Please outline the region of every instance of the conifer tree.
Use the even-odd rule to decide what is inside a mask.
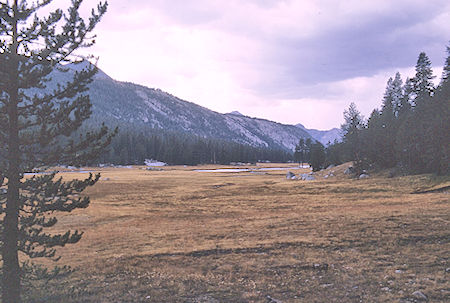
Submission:
[[[450,85],[450,46],[447,46],[446,48],[447,54],[447,58],[446,58],[443,70],[443,72],[440,86],[442,89],[442,84],[446,84],[448,89],[448,85]]]
[[[81,192],[100,178],[92,175],[83,180],[64,181],[60,178],[55,179],[55,174],[36,174],[31,177],[23,177],[26,172],[40,172],[59,164],[81,165],[86,164],[101,153],[109,143],[113,134],[104,126],[97,131],[91,131],[74,140],[70,136],[90,116],[91,108],[89,98],[85,93],[97,70],[92,64],[74,74],[71,80],[53,85],[59,79],[52,79],[56,70],[60,73],[69,73],[64,64],[81,62],[75,55],[76,49],[91,46],[95,39],[89,35],[106,11],[107,3],[99,4],[86,22],[80,15],[79,10],[82,0],[73,0],[66,12],[58,8],[45,17],[38,17],[37,12],[53,0],[25,1],[11,0],[0,3],[0,184],[6,193],[0,196],[2,269],[2,302],[21,302],[21,256],[32,258],[48,257],[56,260],[55,247],[78,242],[83,234],[77,231],[55,234],[45,232],[45,228],[54,226],[57,222],[54,212],[67,212],[89,206],[89,198],[80,196]]]
[[[419,54],[415,69],[416,71],[415,77],[411,79],[412,89],[412,102],[414,106],[413,110],[408,113],[402,120],[398,131],[397,140],[397,149],[400,157],[399,159],[410,172],[419,173],[428,171],[429,161],[427,154],[431,155],[427,151],[430,147],[430,138],[427,136],[434,135],[429,133],[430,123],[434,118],[432,108],[432,97],[435,89],[432,81],[435,77],[432,70],[431,62],[426,54],[423,52]]]
[[[334,165],[339,165],[343,163],[345,159],[344,157],[343,148],[343,143],[335,139],[335,141],[327,146],[325,150],[326,156],[326,161],[327,165],[333,164]]]
[[[304,161],[308,163],[310,163],[311,153],[311,149],[313,142],[311,138],[307,138],[305,141],[304,148]]]
[[[398,106],[396,113],[397,118],[399,123],[403,120],[404,120],[407,115],[410,111],[412,106],[411,105],[412,96],[413,92],[413,81],[409,78],[407,78],[403,87],[402,92],[403,93]]]
[[[384,167],[385,165],[386,156],[389,152],[388,143],[386,139],[387,134],[385,122],[379,110],[375,109],[372,112],[368,120],[367,125],[367,129],[364,129],[362,133],[363,137],[365,137],[364,143],[364,154],[370,162],[375,164],[380,167]]]
[[[434,91],[434,85],[432,81],[435,77],[432,70],[431,62],[426,53],[422,52],[419,55],[415,68],[416,72],[415,76],[412,80],[413,82],[414,100],[414,104],[416,107],[421,105],[427,102],[432,95]]]
[[[321,143],[317,141],[311,145],[311,150],[310,163],[313,170],[314,171],[318,171],[323,168],[324,168],[325,161],[326,159],[325,148],[322,143]]]
[[[385,93],[383,99],[381,112],[379,116],[372,116],[368,125],[371,135],[369,142],[377,144],[376,153],[372,153],[376,158],[376,163],[382,167],[392,167],[396,165],[395,144],[395,140],[398,126],[397,122],[403,96],[402,80],[401,79],[400,73],[397,72],[394,79],[390,78],[388,81]]]
[[[399,72],[397,72],[392,82],[391,86],[390,97],[393,109],[393,113],[395,117],[398,117],[400,109],[402,105],[403,91],[403,82],[401,78],[401,76]]]
[[[391,76],[388,80],[385,92],[382,103],[382,108],[381,112],[383,116],[384,115],[387,120],[391,120],[394,114],[394,108],[395,108],[394,104],[393,83],[394,80]]]
[[[362,171],[365,164],[364,161],[364,156],[363,154],[364,150],[362,134],[362,129],[365,127],[363,118],[360,113],[357,109],[356,104],[352,102],[347,110],[344,111],[344,119],[345,123],[341,127],[343,135],[343,142],[346,148],[349,157],[354,163],[354,164],[358,174]]]
[[[301,138],[295,148],[294,155],[294,160],[302,165],[303,165],[305,158],[306,148],[307,150],[305,139],[303,138]]]
[[[397,166],[405,173],[427,173],[450,174],[450,47],[447,47],[447,56],[444,66],[444,70],[440,84],[435,89],[432,81],[434,77],[429,59],[424,52],[420,54],[417,61],[415,78],[407,79],[403,88],[399,72],[394,79],[390,78],[387,84],[381,110],[374,110],[365,126],[355,104],[351,104],[349,109],[344,112],[345,122],[342,126],[344,136],[341,145],[332,144],[334,150],[326,151],[330,154],[334,152],[333,158],[348,160],[353,160],[357,170],[363,167],[374,167],[373,164],[381,168],[385,168]],[[396,137],[395,141],[391,140]]]
[[[422,154],[427,171],[439,174],[450,174],[450,88],[450,47],[447,47],[447,57],[445,61],[441,80],[434,94],[430,103],[425,106],[424,110],[424,121],[420,124],[423,128],[424,137],[422,143],[424,148]]]

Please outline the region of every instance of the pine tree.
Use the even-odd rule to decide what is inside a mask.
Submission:
[[[379,115],[372,116],[369,120],[368,127],[371,139],[369,141],[372,145],[377,144],[378,148],[372,152],[375,161],[380,167],[387,168],[395,166],[396,162],[395,145],[395,140],[397,133],[399,112],[401,111],[403,95],[403,86],[400,74],[397,72],[394,79],[390,78],[388,81],[385,93],[383,99],[381,113]]]
[[[412,107],[411,103],[412,101],[412,95],[414,90],[413,85],[413,81],[409,78],[407,78],[403,87],[402,91],[403,93],[398,106],[396,113],[399,122],[403,120],[407,116],[410,111]]]
[[[403,95],[401,99],[400,106],[398,110],[397,123],[397,134],[395,139],[394,148],[396,156],[396,160],[397,164],[403,169],[407,170],[412,166],[413,143],[409,139],[409,135],[411,132],[411,128],[413,128],[414,124],[412,120],[413,113],[412,106],[414,102],[413,99],[415,95],[414,90],[414,79],[407,78],[404,85],[403,90]]]
[[[307,138],[305,141],[304,148],[304,162],[310,163],[311,153],[311,149],[313,142],[311,138]]]
[[[325,149],[322,143],[321,143],[317,141],[311,145],[311,154],[310,163],[313,170],[314,171],[318,171],[324,167],[325,162],[326,158]]]
[[[446,49],[447,53],[447,57],[445,62],[443,72],[440,86],[442,87],[442,84],[446,84],[449,85],[450,79],[450,46],[447,46]]]
[[[392,77],[388,79],[388,80],[382,104],[382,108],[381,112],[386,118],[387,119],[391,120],[394,115],[395,109],[394,111],[395,105],[394,107],[393,81],[394,81]]]
[[[92,175],[83,180],[64,181],[60,178],[55,179],[55,174],[37,174],[25,179],[24,172],[40,172],[59,164],[84,165],[99,155],[109,143],[113,134],[104,126],[96,132],[89,132],[74,140],[70,135],[90,116],[91,106],[86,91],[97,69],[91,65],[73,74],[73,78],[67,82],[51,85],[56,70],[62,75],[70,72],[62,64],[80,62],[75,56],[76,49],[90,46],[95,42],[89,35],[106,11],[107,4],[100,3],[86,22],[78,13],[82,0],[72,0],[71,5],[65,13],[59,8],[43,19],[35,13],[52,1],[44,0],[30,2],[14,0],[0,3],[0,142],[0,180],[6,189],[6,194],[0,196],[2,237],[2,302],[21,302],[21,269],[19,253],[31,258],[45,257],[56,259],[55,247],[78,242],[82,233],[69,231],[63,234],[46,233],[44,229],[53,226],[58,222],[53,213],[58,211],[67,212],[89,206],[89,198],[80,196],[81,192],[100,178]]]
[[[343,143],[336,140],[335,141],[327,146],[325,151],[326,155],[326,161],[327,165],[333,164],[334,165],[339,165],[343,163],[344,158],[343,147]]]
[[[363,129],[362,135],[364,138],[364,154],[368,159],[369,162],[379,167],[385,167],[385,156],[389,153],[388,142],[386,141],[387,133],[386,129],[386,125],[382,116],[379,110],[375,109],[372,112],[368,120],[367,125],[367,129]]]
[[[415,67],[416,73],[408,84],[412,86],[404,89],[406,95],[406,89],[410,89],[410,94],[404,98],[410,97],[414,109],[402,118],[397,137],[396,144],[400,162],[411,172],[420,173],[426,165],[422,154],[424,147],[424,132],[427,122],[427,108],[430,102],[434,88],[432,80],[434,78],[430,61],[426,54],[424,52],[420,53]]]
[[[428,101],[432,95],[434,91],[434,85],[432,81],[435,77],[433,73],[430,60],[426,54],[423,52],[419,54],[415,69],[416,71],[415,77],[412,80],[413,84],[414,98],[414,103],[415,107],[420,106]]]
[[[450,88],[450,47],[447,47],[447,57],[444,64],[443,74],[439,85],[438,85],[430,103],[425,106],[424,111],[425,123],[421,123],[424,128],[424,139],[422,143],[424,148],[422,154],[428,172],[432,172],[443,175],[450,174]]]
[[[439,87],[435,90],[432,80],[434,78],[430,61],[425,53],[421,53],[416,64],[416,76],[411,80],[412,86],[412,92],[414,108],[401,119],[397,137],[397,148],[399,160],[408,171],[412,173],[424,173],[429,172],[440,173],[444,173],[448,172],[449,132],[450,101],[444,97],[445,77],[448,67],[444,67],[444,72],[443,79]]]
[[[364,151],[362,132],[363,128],[365,127],[363,118],[360,113],[357,109],[356,104],[352,102],[349,107],[349,109],[344,111],[344,119],[345,123],[341,127],[343,135],[343,143],[344,143],[349,157],[354,163],[357,173],[361,173],[365,166],[363,153]]]
[[[393,108],[393,112],[395,117],[398,117],[399,115],[400,108],[402,107],[403,91],[403,80],[402,82],[401,76],[399,72],[397,72],[392,82],[390,96],[391,101]]]
[[[302,165],[303,165],[305,158],[306,148],[307,150],[305,139],[303,138],[301,138],[295,148],[294,155],[294,160]]]

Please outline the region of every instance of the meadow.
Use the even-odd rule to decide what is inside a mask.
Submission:
[[[200,168],[217,168],[221,166],[187,167],[165,167],[161,170],[146,170],[142,167],[124,168],[101,168],[101,181],[85,192],[92,197],[88,209],[74,211],[71,215],[60,215],[56,230],[78,229],[85,234],[77,245],[69,245],[58,250],[62,258],[57,264],[70,264],[76,271],[63,280],[40,284],[32,295],[35,302],[316,302],[450,302],[450,200],[448,192],[450,180],[447,176],[439,178],[428,175],[395,177],[379,174],[363,180],[354,179],[344,174],[345,165],[317,174],[315,181],[286,180],[286,170],[259,171],[256,166],[247,166],[254,171],[236,172],[196,172]],[[86,173],[62,173],[64,178],[83,177]],[[291,169],[296,174],[310,171],[306,169]],[[322,177],[331,171],[336,175],[326,179]],[[281,164],[266,164],[277,168]]]

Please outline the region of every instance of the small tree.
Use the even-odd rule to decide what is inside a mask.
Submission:
[[[311,149],[313,142],[311,138],[307,138],[305,141],[304,148],[304,162],[310,163],[311,151]]]
[[[86,208],[90,199],[79,195],[87,187],[95,184],[99,177],[91,174],[87,179],[64,182],[61,178],[55,179],[55,174],[37,174],[28,178],[23,177],[25,172],[39,172],[59,164],[82,165],[97,157],[109,143],[113,134],[104,126],[98,132],[89,132],[75,140],[71,136],[91,114],[91,105],[85,93],[97,69],[89,63],[86,68],[73,73],[73,78],[67,82],[55,84],[56,79],[51,80],[57,70],[61,75],[70,71],[61,63],[80,63],[73,54],[77,49],[91,45],[95,42],[89,35],[106,11],[107,4],[100,3],[87,22],[82,19],[78,13],[82,0],[72,0],[67,12],[57,9],[44,18],[37,17],[36,12],[53,0],[40,0],[32,2],[13,0],[0,3],[0,184],[7,192],[0,195],[2,270],[2,302],[21,302],[21,254],[33,258],[45,257],[55,259],[55,247],[78,242],[82,233],[69,231],[63,234],[47,234],[44,229],[55,225],[57,221],[53,214],[57,211],[68,212],[78,208]]]
[[[311,145],[311,152],[310,163],[313,170],[314,171],[318,171],[323,168],[325,163],[326,159],[325,149],[322,143],[321,143],[317,141]]]
[[[305,159],[306,147],[305,139],[303,138],[301,138],[295,148],[294,155],[294,160],[302,165],[303,165]]]

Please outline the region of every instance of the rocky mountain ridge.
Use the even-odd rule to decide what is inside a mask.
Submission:
[[[293,151],[300,138],[315,138],[304,128],[292,125],[283,124],[263,119],[247,117],[236,111],[225,114],[218,113],[188,101],[183,100],[161,90],[127,82],[116,81],[100,70],[90,85],[89,94],[91,98],[92,110],[91,122],[99,122],[103,121],[107,124],[113,126],[117,125],[129,127],[142,126],[179,132],[186,132],[206,138],[214,138],[228,140],[253,146],[280,149],[288,151]],[[71,73],[82,68],[83,64],[69,66],[71,70],[67,73],[59,73],[52,78],[60,80],[69,79]]]
[[[300,123],[295,125],[304,130],[310,134],[314,139],[320,142],[324,145],[326,146],[327,144],[332,143],[336,140],[338,142],[342,140],[342,135],[341,130],[337,128],[333,128],[329,130],[308,129]]]

